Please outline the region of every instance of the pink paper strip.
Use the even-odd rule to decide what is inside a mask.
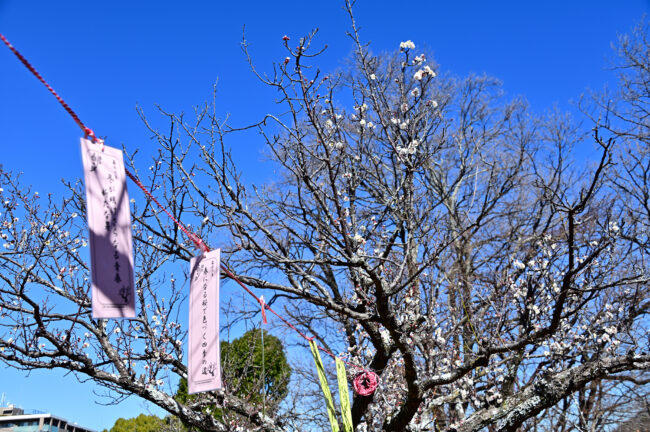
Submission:
[[[192,258],[190,268],[189,334],[188,361],[188,394],[220,389],[222,385],[220,359],[219,330],[219,294],[220,272],[220,250],[216,249],[199,256]]]
[[[87,210],[90,244],[92,280],[92,318],[135,318],[135,309],[131,221],[123,158],[121,150],[99,144],[95,144],[82,137],[81,146],[85,180]]]

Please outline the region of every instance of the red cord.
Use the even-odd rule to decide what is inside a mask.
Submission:
[[[75,121],[84,132],[86,136],[91,138],[92,142],[96,142],[97,138],[92,130],[85,126],[76,113],[71,108],[57,93],[44,79],[36,69],[23,57],[21,53],[17,51],[11,43],[0,33],[0,38],[5,44],[34,76],[42,83],[46,86],[46,87]]]
[[[159,202],[147,188],[142,184],[138,178],[127,169],[125,168],[126,175],[144,192],[146,196],[156,204],[186,235],[196,246],[204,252],[209,252],[210,250],[208,246],[202,241],[202,239],[195,234],[191,232],[180,222],[161,204]]]
[[[238,284],[261,304],[263,304],[263,307],[272,313],[277,317],[285,324],[292,329],[307,341],[313,340],[313,337],[310,338],[274,310],[267,304],[262,302],[256,295],[227,268],[222,263],[221,267],[228,277]],[[317,348],[321,351],[336,359],[335,355],[327,349],[316,344]],[[357,365],[351,363],[345,360],[340,359],[346,364],[354,368],[364,371],[365,369]]]
[[[44,85],[63,107],[83,131],[85,136],[89,137],[95,143],[100,141],[92,130],[86,126],[72,109],[44,79],[40,74],[14,46],[0,33],[0,38],[5,44],[32,74]],[[197,247],[204,252],[209,252],[210,250],[200,237],[190,231],[167,210],[140,181],[135,175],[125,168],[126,175],[143,191],[145,195],[157,205],[182,231]],[[307,341],[314,340],[304,334],[257,296],[245,285],[227,268],[221,263],[221,267],[228,277],[235,281],[239,285],[262,305],[262,312],[265,317],[264,309],[268,310]],[[328,350],[316,344],[317,348],[336,360],[336,356]],[[344,360],[341,360],[346,364],[357,369],[365,370],[359,366],[355,365]]]

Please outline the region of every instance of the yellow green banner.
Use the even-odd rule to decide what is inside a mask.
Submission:
[[[310,340],[310,347],[315,362],[320,383],[326,402],[327,411],[331,426],[332,432],[339,432],[339,425],[336,417],[333,399],[327,381],[323,365],[316,343],[312,340]]]
[[[353,432],[353,428],[349,391],[345,366],[342,360],[337,357],[336,362],[337,377],[339,390],[339,396],[341,408],[341,412],[343,421],[343,427],[345,432]]]

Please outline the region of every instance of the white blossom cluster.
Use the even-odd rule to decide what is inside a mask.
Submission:
[[[410,155],[414,155],[416,152],[420,143],[418,139],[413,139],[407,146],[401,147],[401,146],[397,148],[398,155],[401,157],[405,157]]]
[[[423,78],[428,77],[433,78],[437,75],[436,74],[428,65],[426,66],[416,72],[413,77],[415,81],[421,81]]]
[[[415,49],[415,44],[410,40],[406,40],[408,41],[401,42],[400,45],[400,51],[405,51]]]

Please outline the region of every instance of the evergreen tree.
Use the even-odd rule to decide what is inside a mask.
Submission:
[[[248,331],[238,338],[231,342],[223,341],[221,345],[222,371],[224,384],[229,391],[250,403],[263,407],[275,407],[286,397],[291,374],[282,343],[279,338],[269,334],[266,330],[253,329]],[[186,403],[194,398],[188,394],[187,379],[181,378],[175,398],[182,403]],[[215,417],[221,419],[224,413],[218,408],[214,413]]]

